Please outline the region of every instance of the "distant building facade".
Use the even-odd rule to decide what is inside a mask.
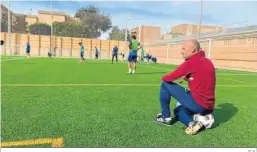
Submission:
[[[179,24],[181,25],[177,25],[171,28],[171,32],[173,33],[177,33],[183,35],[192,35],[198,33],[199,29],[199,25],[189,24]],[[201,31],[201,33],[212,32],[219,31],[223,30],[223,27],[217,26],[211,26],[205,25],[201,25],[200,33]]]

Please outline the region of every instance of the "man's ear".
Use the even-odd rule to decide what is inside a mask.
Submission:
[[[197,50],[195,47],[193,50],[192,48],[192,53],[196,52]]]

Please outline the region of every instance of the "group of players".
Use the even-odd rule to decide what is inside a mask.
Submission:
[[[152,60],[152,63],[157,63],[157,58],[147,53],[146,52],[146,56],[141,57],[137,55],[138,50],[139,50],[143,47],[137,39],[135,35],[133,35],[131,40],[130,40],[128,45],[130,52],[129,50],[128,57],[128,73],[130,74],[134,74],[136,70],[136,65],[138,62],[138,57],[142,59],[139,60],[143,61],[144,59],[145,58],[149,64],[149,60]],[[121,55],[122,57],[122,61],[124,60],[125,56],[125,54],[123,53],[118,54],[119,49],[118,48],[117,46],[114,46],[112,53],[112,64],[114,63],[114,59],[116,59],[116,64],[118,61],[118,55]],[[84,46],[81,42],[79,43],[80,49],[80,59],[79,63],[85,62],[87,60],[84,58],[84,54],[85,50]],[[30,51],[31,49],[30,44],[31,43],[27,42],[26,47],[26,54],[27,58],[30,58]],[[98,59],[99,57],[100,52],[96,46],[95,48],[95,59]],[[52,55],[51,50],[49,50],[48,55],[49,58],[52,58],[53,54]]]
[[[143,47],[137,39],[135,35],[133,35],[132,38],[132,40],[130,40],[128,45],[130,52],[129,50],[128,59],[128,73],[130,74],[134,74],[136,70],[136,65],[138,62],[137,58],[138,58],[137,54],[138,50],[139,50]],[[116,64],[118,61],[118,52],[119,50],[117,46],[114,46],[112,53],[112,64],[114,63],[114,59],[116,59]],[[80,47],[80,63],[84,61],[85,61],[84,54],[84,45],[81,43],[79,43]],[[141,56],[141,60],[143,60],[145,57],[149,63],[150,58],[152,61],[152,62],[156,64],[157,62],[157,58],[152,56],[148,54],[146,54],[146,56],[142,58]],[[95,59],[98,59],[98,57],[100,53],[97,47],[95,47]],[[122,56],[122,60],[124,60],[125,56],[125,54],[121,53],[119,54]]]
[[[116,64],[118,61],[118,47],[116,46],[114,46],[112,53],[112,65],[114,62],[114,58],[116,58]],[[84,46],[81,42],[79,43],[80,47],[80,61],[79,63],[83,62],[84,60],[85,62],[84,54],[85,48],[84,50]],[[100,52],[96,46],[95,48],[95,59],[98,59],[99,57]],[[121,57],[122,55],[122,60],[124,59],[125,55],[126,54],[120,53]]]

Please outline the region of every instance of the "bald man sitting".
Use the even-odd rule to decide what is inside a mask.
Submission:
[[[171,125],[177,120],[183,123],[187,127],[185,131],[187,135],[188,134],[193,135],[197,133],[204,128],[203,123],[199,122],[193,120],[193,115],[197,113],[203,115],[209,114],[213,112],[215,103],[215,93],[216,77],[214,65],[212,63],[209,59],[205,58],[205,54],[204,51],[200,50],[200,45],[198,41],[194,39],[190,39],[183,43],[181,53],[185,61],[173,71],[162,77],[162,82],[160,90],[160,101],[162,113],[158,114],[154,119],[154,121],[167,125]],[[175,98],[179,103],[177,107],[174,110],[174,114],[175,118],[171,118],[170,111],[170,99]],[[172,81],[176,80],[180,78],[182,78],[189,83],[188,84],[189,90],[188,90]]]

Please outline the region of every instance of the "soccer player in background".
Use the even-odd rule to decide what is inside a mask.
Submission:
[[[129,69],[128,73],[130,74],[134,74],[136,70],[137,56],[137,51],[143,47],[144,46],[141,46],[139,42],[136,40],[136,36],[134,35],[133,34],[132,39],[133,40],[129,41],[129,48],[130,50],[128,58],[128,69]],[[132,63],[133,65],[133,71],[132,68]]]
[[[152,57],[152,62],[153,64],[157,64],[157,58],[156,57]]]
[[[79,43],[80,47],[80,62],[78,63],[82,63],[82,61],[85,61],[84,54],[84,46],[81,42]]]
[[[200,45],[198,41],[194,39],[191,39],[184,42],[181,53],[185,61],[172,72],[162,77],[162,81],[160,91],[160,101],[162,112],[155,117],[154,121],[167,125],[172,125],[174,121],[173,120],[177,120],[183,123],[187,127],[185,131],[186,134],[192,135],[196,134],[204,128],[203,122],[195,121],[193,119],[193,115],[196,114],[205,115],[210,114],[214,111],[215,99],[215,94],[216,76],[215,69],[213,63],[209,59],[205,57],[205,53],[202,51],[200,51]],[[174,110],[174,114],[175,118],[172,119],[170,113],[170,99],[175,98],[178,102],[177,106]],[[178,84],[173,82],[178,79],[182,78],[188,82],[189,91]]]
[[[26,47],[26,54],[27,58],[30,58],[30,44],[31,43],[27,42]]]
[[[49,50],[48,54],[49,58],[52,58],[52,54]]]
[[[151,59],[151,55],[147,53],[146,52],[146,56],[145,57],[147,61],[147,64],[149,64],[149,60]]]
[[[125,54],[124,53],[120,53],[120,54],[122,57],[122,63],[125,57]]]
[[[95,59],[98,59],[99,55],[99,51],[97,47],[95,47]]]
[[[113,65],[114,57],[116,58],[116,64],[118,61],[118,47],[116,45],[113,49],[112,56],[112,63]]]

